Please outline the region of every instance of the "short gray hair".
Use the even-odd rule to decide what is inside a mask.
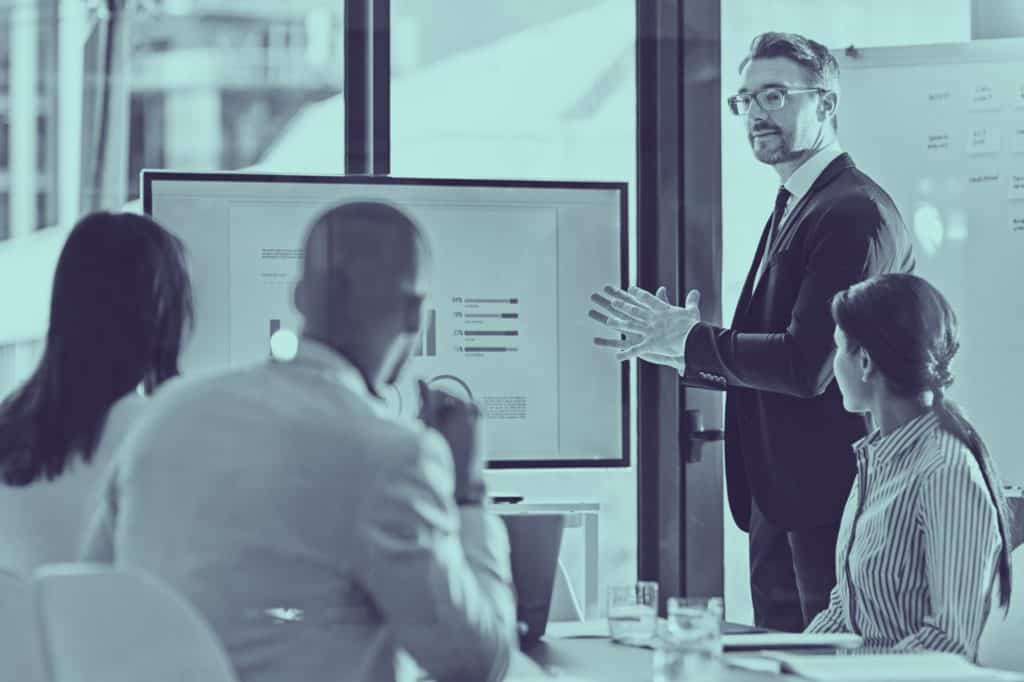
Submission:
[[[797,63],[811,76],[813,84],[827,90],[839,92],[839,66],[835,58],[824,45],[801,35],[792,33],[767,32],[756,36],[752,42],[748,53],[741,62],[739,68],[740,73],[754,59],[783,57]]]

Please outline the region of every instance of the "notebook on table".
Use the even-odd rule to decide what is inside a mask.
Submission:
[[[774,661],[778,664],[778,672],[796,675],[803,679],[825,682],[871,682],[875,681],[896,682],[970,682],[1024,680],[1024,676],[983,668],[972,664],[958,654],[935,652],[898,652],[880,653],[842,652],[830,655],[798,653],[778,651],[763,651],[758,655],[762,659]]]

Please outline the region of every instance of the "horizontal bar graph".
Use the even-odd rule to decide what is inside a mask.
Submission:
[[[450,299],[454,305],[453,316],[455,327],[452,336],[461,337],[469,345],[455,345],[454,350],[464,356],[474,356],[478,359],[482,356],[491,354],[514,353],[520,350],[518,346],[486,345],[488,342],[498,344],[520,339],[522,330],[513,328],[520,324],[521,314],[519,305],[521,299],[515,296],[492,295],[471,297],[455,296]]]

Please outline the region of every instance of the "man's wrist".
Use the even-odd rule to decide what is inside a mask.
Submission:
[[[487,497],[487,493],[486,484],[482,481],[476,481],[467,484],[456,490],[455,495],[455,501],[458,506],[478,506],[483,504]]]
[[[686,364],[686,347],[690,335],[694,329],[701,322],[698,320],[687,329],[682,338],[680,347],[681,353],[676,359],[675,365],[678,373],[681,377],[685,374]]]

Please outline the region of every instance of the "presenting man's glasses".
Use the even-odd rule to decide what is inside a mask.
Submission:
[[[801,94],[814,92],[823,93],[828,91],[821,88],[788,89],[784,87],[768,87],[755,92],[738,94],[727,98],[727,102],[732,113],[738,116],[746,115],[750,110],[752,102],[756,100],[759,106],[765,111],[779,110],[785,106],[787,95]]]

